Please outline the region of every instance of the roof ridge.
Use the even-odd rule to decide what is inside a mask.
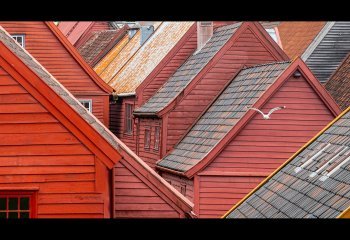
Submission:
[[[293,62],[290,60],[285,60],[287,61],[273,62],[260,64],[251,66],[243,67],[242,70],[246,70],[247,69],[260,67],[264,66],[275,65],[289,63]]]

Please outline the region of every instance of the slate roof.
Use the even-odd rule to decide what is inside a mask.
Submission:
[[[238,74],[195,124],[187,134],[174,148],[175,149],[156,164],[159,166],[181,172],[186,172],[202,160],[240,120],[244,116],[247,111],[246,107],[254,105],[262,94],[271,86],[290,64],[290,62],[276,62],[278,63],[264,64],[242,69]]]
[[[107,30],[95,32],[92,35],[85,43],[78,48],[78,50],[82,56],[90,66],[92,64],[99,53],[105,49],[118,35],[119,29],[117,30]]]
[[[296,57],[301,56],[312,41],[317,35],[321,31],[325,24],[326,23],[321,21],[315,22],[307,21],[303,22],[297,21],[288,21],[286,22],[281,22],[278,27],[279,34],[283,49],[288,56],[292,59]]]
[[[320,133],[312,143],[307,146],[285,165],[264,184],[244,201],[228,214],[226,218],[331,218],[335,218],[350,206],[350,107],[342,113],[345,114],[338,119],[325,131]],[[318,169],[321,170],[313,177],[309,176]],[[322,177],[329,172],[330,176],[322,181]],[[325,164],[329,161],[330,165]],[[297,168],[301,171],[296,172]],[[298,168],[303,164],[302,168]],[[331,169],[335,169],[333,173]]]
[[[115,74],[108,84],[115,89],[117,94],[131,93],[135,92],[136,89],[142,82],[163,59],[186,33],[190,27],[195,23],[193,22],[163,22],[150,37],[137,51],[122,68],[120,71]]]
[[[301,57],[321,83],[325,83],[342,62],[347,55],[350,51],[350,22],[342,22],[339,21],[335,22],[327,22],[323,28],[320,32],[315,38],[305,51]]]
[[[90,112],[62,85],[34,58],[23,48],[0,26],[0,41],[24,63],[44,82],[63,99],[90,125],[117,151],[121,153],[122,151],[132,158],[134,162],[141,166],[149,175],[149,179],[155,179],[160,184],[165,186],[179,201],[192,208],[193,208],[193,203],[191,202],[161,177],[150,167],[132,151],[121,141]],[[128,159],[124,155],[123,158]]]
[[[336,71],[327,82],[325,85],[326,90],[329,92],[340,107],[343,110],[350,106],[350,54],[348,54],[348,55],[343,62],[338,68]]]
[[[191,55],[188,59],[167,81],[146,103],[139,108],[134,111],[136,113],[151,113],[155,114],[163,109],[185,89],[186,87],[207,64],[232,36],[242,23],[240,22],[220,27],[215,30],[212,37],[210,39],[200,51]]]

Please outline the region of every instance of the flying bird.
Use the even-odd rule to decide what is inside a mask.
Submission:
[[[246,107],[249,109],[254,110],[260,113],[261,115],[262,113],[263,119],[268,120],[266,119],[270,119],[270,115],[275,111],[280,110],[286,108],[286,106],[279,106],[281,107],[276,107],[272,109],[266,114],[265,114],[260,110],[256,108],[250,108]]]

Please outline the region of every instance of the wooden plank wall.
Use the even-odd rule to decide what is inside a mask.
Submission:
[[[96,191],[96,181],[95,156],[72,134],[16,81],[0,67],[0,188],[39,188],[38,195],[37,209],[39,218],[100,218],[104,217],[104,196]]]

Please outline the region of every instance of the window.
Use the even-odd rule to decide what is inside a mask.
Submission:
[[[24,48],[25,48],[25,35],[23,34],[16,34],[12,35],[13,38],[14,39]]]
[[[131,104],[126,104],[126,108],[125,121],[125,133],[130,134],[134,133],[133,132],[133,121],[132,117],[133,109],[133,105]]]
[[[180,193],[185,196],[186,194],[186,184],[181,184],[180,187]]]
[[[153,137],[155,137],[154,144],[154,150],[159,150],[160,134],[160,128],[161,127],[157,126],[155,128],[155,134],[154,132],[155,136]]]
[[[92,100],[90,99],[78,99],[81,104],[90,112],[92,112]]]
[[[34,216],[33,213],[33,203],[34,199],[33,197],[33,193],[29,192],[14,192],[6,191],[4,192],[0,192],[0,219],[5,218],[30,218]]]
[[[151,133],[150,128],[146,128],[145,130],[144,143],[144,147],[145,149],[149,149],[150,145],[150,137]]]

